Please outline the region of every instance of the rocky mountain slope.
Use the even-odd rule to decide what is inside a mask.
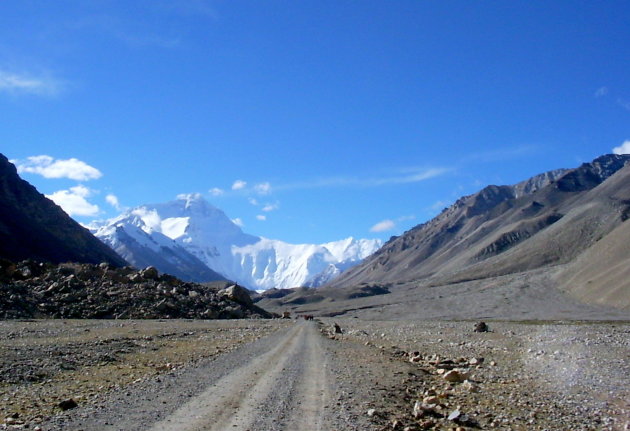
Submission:
[[[253,289],[283,288],[301,286],[317,286],[329,281],[378,249],[381,244],[380,240],[359,240],[351,238],[324,244],[290,244],[245,233],[219,209],[211,205],[199,195],[181,195],[176,201],[160,204],[146,205],[133,209],[114,219],[93,224],[93,233],[131,263],[137,266],[152,265],[163,271],[175,274],[184,279],[196,281],[205,281],[226,278]]]
[[[57,263],[69,261],[91,263],[106,262],[119,267],[128,264],[112,250],[97,239],[86,229],[73,220],[59,207],[40,193],[31,185],[19,177],[15,167],[4,155],[0,154],[0,257],[12,260],[33,259]]]
[[[630,231],[625,222],[630,214],[630,155],[605,155],[574,169],[549,172],[513,186],[489,186],[477,193],[460,199],[433,219],[388,242],[376,253],[328,284],[333,287],[353,286],[372,283],[399,284],[417,282],[437,286],[514,274],[541,268],[553,268],[554,286],[567,290],[586,301],[630,308],[629,276],[630,256],[628,248]]]

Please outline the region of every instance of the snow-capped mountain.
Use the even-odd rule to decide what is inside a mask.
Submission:
[[[315,287],[324,284],[377,250],[382,245],[380,240],[372,240],[348,238],[343,240],[322,244],[291,244],[281,241],[259,237],[245,233],[219,209],[211,205],[199,194],[180,195],[175,201],[161,204],[143,205],[108,221],[92,223],[92,232],[131,263],[138,266],[154,265],[161,270],[193,281],[206,281],[221,278],[217,273],[252,289],[287,288],[301,286]]]

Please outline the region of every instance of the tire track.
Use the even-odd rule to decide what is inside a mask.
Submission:
[[[269,430],[322,429],[322,419],[328,388],[325,357],[317,327],[312,323],[303,322],[296,324],[274,348],[229,373],[169,416],[151,427],[151,431],[174,431]],[[275,404],[281,403],[282,408],[270,408],[276,399]]]
[[[302,341],[304,345],[303,370],[298,386],[295,412],[284,428],[288,430],[310,430],[317,431],[324,430],[324,411],[330,398],[328,368],[327,358],[324,354],[320,335],[313,330],[309,330]]]

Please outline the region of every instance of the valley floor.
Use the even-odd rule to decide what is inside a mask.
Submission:
[[[314,322],[289,320],[173,321],[75,321],[53,320],[29,321],[0,321],[0,422],[5,429],[80,430],[330,430],[441,429],[564,430],[627,430],[630,426],[630,322],[489,322],[490,332],[473,332],[475,322],[414,320],[384,321],[327,318]],[[443,375],[456,368],[467,382],[448,382]],[[78,406],[63,412],[57,404],[72,398]],[[332,334],[332,323],[339,323],[344,334]]]

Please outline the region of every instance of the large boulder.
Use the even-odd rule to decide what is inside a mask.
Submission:
[[[240,286],[235,284],[223,289],[218,292],[219,295],[236,302],[245,305],[252,305],[253,302],[247,290]]]
[[[140,272],[141,277],[146,280],[157,280],[159,277],[159,273],[157,269],[153,266],[148,266]]]

